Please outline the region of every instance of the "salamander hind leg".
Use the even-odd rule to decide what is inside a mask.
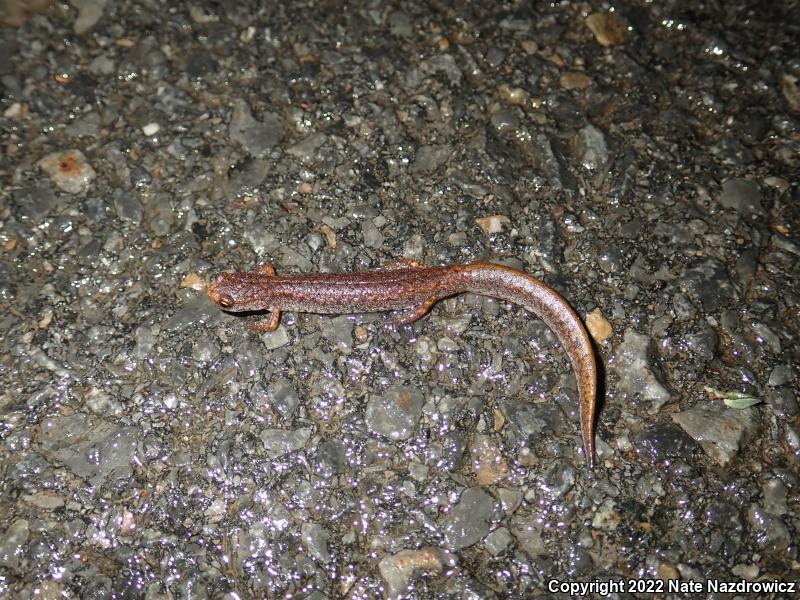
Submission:
[[[258,271],[260,271],[264,274],[271,276],[276,276],[276,271],[274,267],[271,263],[265,263],[259,267]]]
[[[421,304],[405,310],[394,313],[391,321],[396,325],[405,325],[413,323],[427,314],[431,308],[440,298],[434,297],[430,297]]]
[[[279,309],[273,309],[270,316],[269,320],[249,324],[248,327],[251,331],[262,333],[274,332],[278,328],[281,312]]]

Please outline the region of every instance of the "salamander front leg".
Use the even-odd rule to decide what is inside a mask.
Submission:
[[[278,327],[281,313],[280,309],[272,309],[269,320],[248,324],[248,328],[252,331],[262,333],[274,332]]]
[[[430,297],[420,305],[396,313],[392,320],[395,325],[405,325],[413,323],[427,314],[435,303],[440,299],[436,297]]]
[[[267,333],[275,331],[278,327],[280,319],[281,311],[277,308],[272,308],[269,320],[248,324],[247,327],[252,331],[262,333]],[[271,263],[265,263],[255,270],[256,272],[260,272],[266,275],[274,277],[276,276],[276,271],[274,267]]]

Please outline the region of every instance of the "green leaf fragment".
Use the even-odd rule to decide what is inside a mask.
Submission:
[[[722,399],[726,406],[737,409],[744,409],[762,403],[761,399],[753,395],[735,391],[723,391],[707,386],[703,389],[712,399]]]

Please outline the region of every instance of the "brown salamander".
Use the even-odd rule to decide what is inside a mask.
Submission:
[[[498,298],[518,304],[542,319],[555,333],[567,352],[576,374],[581,406],[581,422],[585,457],[590,470],[594,464],[594,432],[597,402],[597,368],[593,348],[587,331],[575,311],[565,299],[553,289],[527,273],[505,266],[480,262],[468,264],[426,268],[415,261],[403,259],[369,272],[320,273],[277,276],[272,265],[267,264],[257,271],[220,274],[208,290],[209,298],[223,310],[232,312],[271,311],[270,320],[252,325],[252,329],[263,332],[273,331],[278,327],[281,310],[334,314],[401,310],[395,322],[399,324],[411,323],[424,316],[437,301],[443,298],[466,292]]]

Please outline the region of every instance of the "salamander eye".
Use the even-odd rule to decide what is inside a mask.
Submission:
[[[235,303],[233,299],[230,295],[226,294],[221,294],[218,298],[218,303],[221,308],[225,309],[229,309],[234,307]]]

